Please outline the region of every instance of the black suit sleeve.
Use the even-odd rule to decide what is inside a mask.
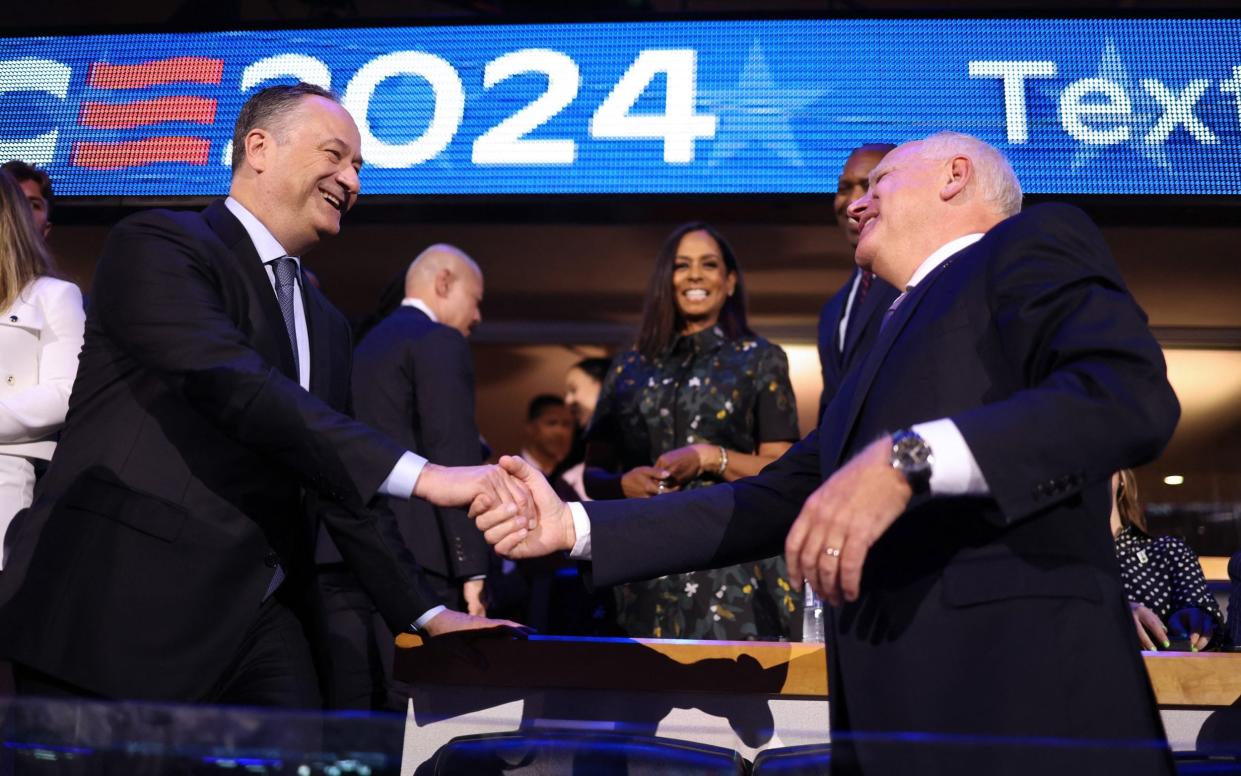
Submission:
[[[584,506],[591,521],[592,584],[607,585],[699,569],[715,568],[782,554],[785,537],[806,499],[821,483],[819,434],[815,430],[755,476],[728,483],[646,499],[587,502]]]
[[[475,417],[474,380],[472,359],[467,342],[459,332],[446,326],[438,326],[414,343],[415,353],[405,368],[410,369],[421,433],[421,451],[429,459],[444,465],[477,465],[481,463],[481,451]],[[462,579],[487,574],[489,546],[465,511],[460,509],[436,508],[441,530],[449,545],[448,557],[453,577]]]
[[[225,269],[203,253],[203,244],[159,218],[138,216],[118,225],[111,233],[97,268],[95,301],[98,323],[139,365],[157,372],[202,415],[239,443],[281,463],[319,493],[352,508],[362,508],[386,478],[404,450],[381,435],[334,410],[289,379],[257,353],[225,307],[222,284],[237,281],[224,276]]]
[[[1005,398],[952,416],[980,467],[1005,522],[1015,522],[1079,491],[1085,485],[1106,480],[1114,471],[1152,460],[1163,450],[1179,418],[1179,404],[1167,380],[1162,351],[1147,327],[1146,317],[1126,289],[1099,231],[1082,212],[1066,206],[1042,206],[1022,219],[1012,219],[996,227],[999,248],[990,265],[988,296],[1003,352],[1020,368],[1024,387]]]
[[[392,632],[397,633],[412,631],[415,620],[442,602],[434,588],[426,581],[421,568],[401,535],[396,517],[388,506],[386,497],[375,497],[366,508],[341,505],[331,501],[309,497],[309,507],[315,510],[340,554],[370,598]],[[352,344],[348,328],[342,325],[337,331],[338,341],[333,349],[334,365],[344,376],[352,373]],[[354,416],[351,391],[342,391],[349,416]]]

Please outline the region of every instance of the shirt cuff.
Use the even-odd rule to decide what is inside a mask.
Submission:
[[[425,625],[432,619],[448,608],[443,605],[438,605],[429,610],[414,621],[413,626],[414,630],[418,632],[424,632]]]
[[[482,574],[480,575],[476,575],[468,577],[465,581],[473,581],[486,580],[487,574]]]
[[[383,495],[407,500],[411,498],[416,484],[427,462],[426,459],[407,450],[397,462],[388,476],[380,486],[379,492]]]
[[[573,520],[576,537],[576,541],[569,555],[572,560],[591,560],[592,555],[591,538],[591,527],[588,515],[583,505],[579,502],[569,502],[568,504]]]
[[[932,494],[938,496],[980,496],[989,495],[989,488],[984,476],[964,438],[952,420],[946,418],[915,425],[911,429],[924,439],[930,447],[934,458],[931,469],[930,488]]]

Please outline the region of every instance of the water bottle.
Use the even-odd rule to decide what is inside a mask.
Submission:
[[[803,619],[803,642],[812,643],[824,643],[824,637],[823,603],[806,581],[803,587],[804,596]]]

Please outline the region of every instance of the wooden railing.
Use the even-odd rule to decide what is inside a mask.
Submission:
[[[527,640],[478,636],[453,636],[424,643],[419,636],[399,636],[395,668],[397,677],[415,683],[558,689],[617,689],[659,692],[750,692],[775,696],[822,697],[829,695],[823,645],[792,643],[533,637]],[[1241,653],[1144,653],[1145,663],[1160,706],[1228,707],[1241,699]]]

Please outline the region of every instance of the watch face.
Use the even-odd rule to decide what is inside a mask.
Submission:
[[[919,471],[929,468],[931,461],[931,449],[922,438],[912,433],[906,433],[900,435],[894,443],[892,460],[894,465],[898,468],[905,471]]]

